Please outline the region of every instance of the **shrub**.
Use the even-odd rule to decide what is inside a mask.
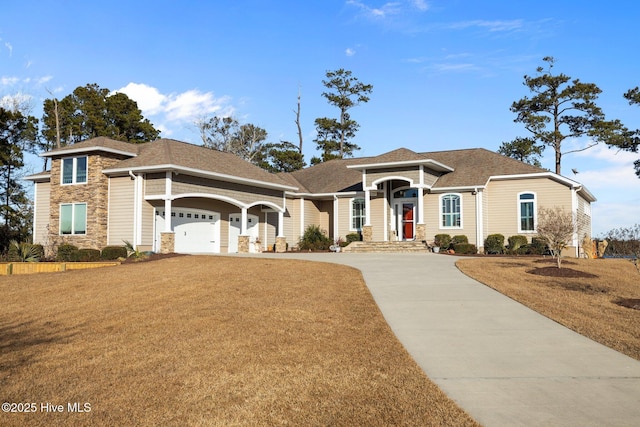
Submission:
[[[509,253],[514,254],[525,254],[529,251],[527,247],[528,243],[526,236],[519,235],[515,235],[508,238],[508,245]]]
[[[492,234],[487,236],[485,240],[484,249],[485,253],[490,254],[500,254],[504,252],[504,236],[501,234]]]
[[[453,245],[453,248],[456,254],[476,254],[477,252],[477,248],[475,245],[467,243],[459,243]]]
[[[72,261],[81,262],[91,262],[100,261],[101,252],[97,249],[92,249],[87,248],[83,249],[80,249],[76,252]]]
[[[43,245],[39,244],[34,244],[32,245],[35,249],[35,251],[39,260],[44,260],[45,256],[45,253]]]
[[[58,247],[56,258],[57,262],[58,261],[66,262],[75,261],[75,258],[78,251],[79,250],[77,246],[69,244],[63,244]]]
[[[447,250],[449,249],[451,242],[451,236],[448,234],[436,234],[434,240],[434,246],[439,247],[440,247],[442,251]]]
[[[469,244],[468,239],[466,235],[454,235],[452,239],[452,243],[453,245],[458,244]]]
[[[349,244],[356,241],[360,241],[362,240],[361,235],[359,232],[354,232],[356,233],[350,233],[345,236],[345,240],[347,244]]]
[[[120,258],[127,258],[127,248],[124,246],[108,246],[102,249],[101,255],[101,259],[106,260],[116,260]]]
[[[9,244],[8,252],[7,257],[9,261],[28,262],[38,262],[42,256],[41,249],[42,249],[41,245],[39,248],[35,245],[25,242],[21,242],[19,243],[15,240],[11,240]]]
[[[333,243],[331,240],[319,226],[315,225],[309,225],[305,230],[304,234],[300,239],[298,244],[299,250],[328,250]]]
[[[544,238],[537,237],[533,237],[530,245],[528,246],[530,254],[542,255],[548,252],[549,248],[547,242]]]

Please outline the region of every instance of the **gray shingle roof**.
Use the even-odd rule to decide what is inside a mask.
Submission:
[[[171,166],[265,183],[297,188],[296,192],[301,193],[323,194],[362,190],[362,172],[346,166],[365,165],[380,163],[413,162],[432,160],[452,168],[453,172],[443,173],[434,184],[433,189],[482,186],[486,184],[491,176],[539,174],[549,171],[501,155],[495,152],[480,148],[418,153],[403,147],[377,156],[331,160],[311,167],[290,173],[270,173],[232,154],[170,139],[161,139],[143,144],[132,144],[102,137],[92,139],[70,146],[50,151],[47,156],[65,155],[67,153],[95,149],[128,153],[131,157],[118,163],[111,170],[132,170],[158,169],[164,166]]]

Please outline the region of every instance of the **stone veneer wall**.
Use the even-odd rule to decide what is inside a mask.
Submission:
[[[61,158],[53,158],[51,169],[50,213],[49,240],[55,252],[60,244],[72,244],[80,248],[102,249],[107,244],[108,214],[108,177],[102,173],[103,170],[111,167],[127,157],[108,153],[87,153],[88,163],[87,184],[61,185]],[[86,235],[59,235],[60,205],[65,203],[87,203]],[[73,157],[81,157],[80,154]]]

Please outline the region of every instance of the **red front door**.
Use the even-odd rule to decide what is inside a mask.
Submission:
[[[402,222],[403,234],[402,236],[404,240],[412,240],[414,237],[413,211],[413,203],[403,203],[403,213]]]

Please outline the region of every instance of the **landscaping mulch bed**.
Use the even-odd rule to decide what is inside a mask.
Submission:
[[[559,268],[556,266],[548,266],[546,267],[541,267],[529,270],[527,270],[527,273],[536,275],[552,277],[573,278],[595,278],[599,276],[588,273],[570,268],[566,267]]]
[[[632,298],[628,299],[622,299],[615,301],[615,303],[623,307],[624,307],[636,310],[640,310],[640,299],[637,299]]]

